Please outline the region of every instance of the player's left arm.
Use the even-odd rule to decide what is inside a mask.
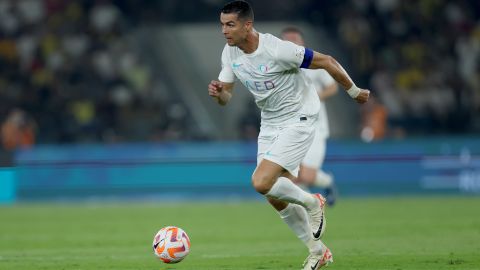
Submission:
[[[333,57],[310,50],[312,53],[310,63],[311,64],[307,65],[309,69],[324,69],[345,89],[346,89],[348,94],[359,103],[363,103],[367,102],[369,97],[370,91],[365,89],[358,88],[345,70]],[[305,59],[308,63],[308,54],[306,51],[305,55]]]

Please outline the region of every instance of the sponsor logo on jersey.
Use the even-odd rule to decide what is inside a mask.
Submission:
[[[258,92],[270,90],[275,88],[275,86],[274,82],[269,80],[267,81],[252,81],[246,80],[245,82],[245,86],[249,89],[253,91],[257,91]]]

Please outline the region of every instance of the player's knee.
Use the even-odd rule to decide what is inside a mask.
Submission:
[[[262,194],[266,194],[270,190],[272,186],[270,183],[271,182],[268,176],[259,174],[254,174],[252,177],[252,184],[256,191]]]

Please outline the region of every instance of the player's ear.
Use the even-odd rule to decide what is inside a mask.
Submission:
[[[253,22],[249,20],[245,21],[245,22],[244,26],[247,31],[250,31],[251,30],[253,26]]]

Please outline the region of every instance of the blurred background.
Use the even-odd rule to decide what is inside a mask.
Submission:
[[[0,165],[0,201],[7,202],[42,199],[103,198],[122,196],[177,198],[188,196],[255,197],[249,179],[255,165],[259,112],[249,94],[238,82],[231,105],[222,108],[210,99],[206,89],[210,80],[217,78],[224,41],[219,24],[219,10],[228,1],[212,0],[158,0],[0,0],[0,120],[1,126]],[[308,47],[333,56],[346,68],[358,86],[371,89],[373,97],[368,104],[359,107],[342,91],[326,103],[330,122],[331,138],[328,145],[325,169],[335,175],[341,195],[450,193],[480,194],[480,1],[424,0],[420,1],[376,0],[326,1],[299,0],[251,1],[256,17],[255,29],[279,36],[282,27],[295,25],[304,31]]]

